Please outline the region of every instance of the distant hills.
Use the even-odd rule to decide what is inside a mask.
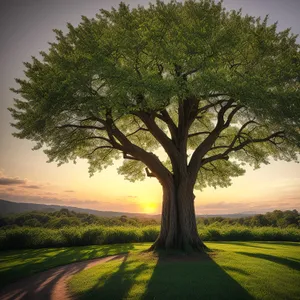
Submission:
[[[160,214],[154,215],[145,214],[141,213],[119,212],[109,211],[102,211],[89,209],[85,209],[76,207],[68,206],[52,205],[29,203],[18,203],[0,199],[0,215],[4,216],[10,214],[27,212],[32,211],[36,211],[51,212],[60,210],[64,208],[80,213],[84,213],[91,214],[101,217],[119,217],[123,215],[132,218],[136,217],[139,218],[143,218],[160,219]],[[197,217],[215,217],[234,218],[238,218],[256,215],[258,213],[252,212],[244,212],[246,213],[225,214],[203,215],[197,215]]]
[[[79,213],[84,213],[91,214],[102,217],[119,217],[125,215],[132,218],[135,217],[141,218],[145,218],[160,219],[160,215],[151,215],[140,213],[119,212],[109,211],[102,211],[89,209],[85,209],[76,207],[69,206],[51,205],[42,204],[28,203],[18,203],[0,199],[0,215],[4,216],[10,214],[27,212],[32,211],[36,211],[51,212],[60,210],[64,208]]]

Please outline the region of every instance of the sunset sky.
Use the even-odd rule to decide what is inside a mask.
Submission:
[[[13,128],[8,124],[13,121],[7,108],[13,105],[13,93],[9,91],[9,87],[15,87],[14,78],[22,78],[24,67],[22,62],[30,61],[32,55],[39,57],[39,51],[48,49],[48,42],[55,40],[52,28],[65,29],[67,21],[75,25],[79,23],[82,15],[93,18],[100,8],[109,9],[118,6],[118,0],[0,0],[0,163],[0,199],[23,202],[65,205],[94,209],[127,212],[160,213],[161,207],[161,187],[156,179],[149,178],[142,182],[132,183],[124,180],[123,176],[117,174],[116,167],[122,162],[116,161],[115,165],[90,178],[88,172],[88,164],[83,160],[78,160],[77,165],[69,164],[59,167],[54,163],[46,163],[48,157],[41,151],[32,151],[33,143],[26,140],[20,140],[12,137]],[[197,190],[195,204],[197,214],[218,214],[244,212],[264,212],[276,209],[300,209],[300,164],[283,162],[273,162],[254,171],[249,166],[244,176],[234,179],[231,187],[214,189],[208,188],[201,192]],[[278,21],[278,29],[282,30],[291,27],[293,33],[300,34],[300,0],[224,0],[225,7],[229,9],[238,9],[242,6],[243,12],[255,16],[264,16],[269,13],[271,23]],[[133,7],[139,4],[147,6],[148,0],[123,1]]]

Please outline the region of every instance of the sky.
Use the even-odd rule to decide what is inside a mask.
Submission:
[[[23,77],[24,66],[22,62],[30,61],[32,55],[37,56],[40,51],[49,49],[48,42],[54,41],[55,36],[51,29],[56,28],[64,30],[67,22],[77,25],[80,21],[82,15],[93,18],[100,8],[108,9],[118,6],[119,1],[113,0],[0,0],[0,139],[0,199],[21,202],[66,205],[108,211],[137,212],[157,214],[161,212],[161,186],[155,178],[147,178],[144,182],[131,183],[125,180],[122,176],[117,174],[116,169],[122,162],[116,161],[114,165],[90,178],[88,172],[88,165],[86,161],[80,159],[75,165],[71,163],[59,167],[54,163],[47,163],[47,156],[41,151],[31,151],[34,145],[31,141],[17,139],[12,136],[13,129],[9,123],[13,121],[7,108],[12,106],[14,94],[9,91],[9,87],[17,87],[13,79]],[[276,209],[300,209],[300,164],[292,162],[278,162],[272,161],[270,165],[263,166],[254,172],[249,166],[245,175],[232,180],[233,184],[228,188],[207,188],[201,192],[196,190],[195,206],[197,214],[224,214],[248,212],[262,213]],[[294,34],[300,33],[300,0],[224,0],[223,4],[228,10],[241,8],[244,14],[263,17],[268,14],[271,23],[278,21],[278,29],[282,30],[291,27]],[[129,0],[124,2],[135,8],[138,4],[147,6],[149,0]]]

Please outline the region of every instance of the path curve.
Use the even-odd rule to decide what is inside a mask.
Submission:
[[[41,272],[20,280],[5,287],[0,292],[0,300],[38,300],[40,299],[45,300],[68,300],[72,299],[67,288],[67,283],[70,277],[83,270],[105,262],[123,257],[125,255],[115,255],[111,256],[73,263],[66,265],[57,267]]]

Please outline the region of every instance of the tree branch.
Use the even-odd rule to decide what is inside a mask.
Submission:
[[[108,134],[110,138],[113,142],[113,147],[115,147],[115,143],[120,146],[116,149],[119,149],[134,158],[144,163],[159,180],[162,181],[169,177],[171,174],[169,170],[163,165],[157,156],[132,143],[124,134],[124,133],[120,131],[114,122],[110,111],[107,111],[105,125],[107,129]],[[119,143],[115,140],[118,139]]]
[[[176,144],[177,142],[177,131],[178,129],[176,125],[173,120],[169,114],[166,109],[160,111],[160,115],[159,113],[155,113],[155,117],[156,117],[165,122],[166,126],[167,125],[171,135],[172,139]]]
[[[65,124],[63,125],[57,126],[54,128],[61,129],[66,128],[70,128],[87,129],[92,129],[101,130],[105,130],[105,126],[101,127],[93,125],[83,125],[69,124]]]
[[[129,134],[126,135],[126,137],[132,136],[133,135],[140,131],[145,131],[149,132],[149,130],[145,128],[141,127],[139,128],[133,132]]]
[[[128,159],[133,160],[140,161],[140,160],[134,157],[129,155],[125,152],[123,152],[123,157],[124,159]]]
[[[150,172],[148,168],[145,168],[146,173],[147,177],[157,177],[151,172]]]
[[[189,138],[192,137],[199,135],[206,134],[210,134],[210,131],[201,131],[203,132],[199,132],[193,133],[188,135]]]
[[[92,152],[88,153],[87,156],[92,156],[97,150],[102,149],[112,149],[113,151],[114,148],[110,146],[101,146],[94,148]]]
[[[138,111],[140,112],[135,112],[134,115],[135,115],[141,119],[148,129],[149,131],[154,137],[161,145],[164,149],[168,155],[171,161],[176,162],[178,161],[178,152],[173,142],[157,124],[155,121],[155,114],[152,114],[144,112]]]
[[[214,155],[210,157],[206,158],[202,160],[201,165],[202,166],[207,163],[215,160],[222,159],[229,159],[228,154],[242,149],[246,146],[250,144],[257,143],[266,142],[277,143],[271,140],[273,138],[280,137],[284,137],[284,133],[283,131],[279,131],[272,134],[267,137],[263,138],[252,139],[244,140],[246,141],[240,143],[238,146],[234,147],[233,148],[234,143],[231,143],[231,148],[230,146],[227,150],[220,154]]]

